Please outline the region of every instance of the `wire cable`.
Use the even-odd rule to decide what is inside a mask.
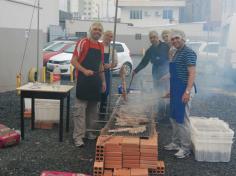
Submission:
[[[31,18],[28,30],[29,34],[26,41],[24,51],[23,56],[20,67],[19,73],[21,74],[22,72],[23,65],[26,53],[26,52],[28,45],[31,32],[31,28],[33,19],[34,13],[36,6],[36,4],[37,0],[34,1],[34,5],[33,8],[34,6],[33,11],[31,17]]]

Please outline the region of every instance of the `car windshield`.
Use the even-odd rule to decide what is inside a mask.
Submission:
[[[43,46],[43,48],[47,48],[49,46],[54,44],[55,42],[56,41],[52,41],[47,43]]]
[[[199,49],[201,45],[201,43],[187,43],[187,46],[194,50],[195,52],[199,52]]]
[[[74,44],[73,43],[72,45],[63,52],[67,53],[73,53],[76,45]]]
[[[53,46],[46,49],[45,51],[49,51],[56,52],[60,50],[66,45],[68,44],[65,43],[58,43],[54,45]]]
[[[209,44],[204,48],[204,52],[213,53],[218,53],[219,48],[219,44]]]
[[[117,53],[124,52],[124,49],[122,45],[121,44],[117,44],[116,42],[115,47]],[[113,43],[110,44],[113,46]]]

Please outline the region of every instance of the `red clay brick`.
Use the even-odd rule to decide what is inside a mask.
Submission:
[[[113,174],[112,170],[104,170],[104,172],[103,176],[113,176]]]
[[[155,164],[156,165],[145,164],[141,164],[140,162],[140,168],[149,169],[156,169],[157,165]]]
[[[148,169],[133,168],[132,168],[131,171],[131,176],[148,176]]]
[[[123,168],[140,168],[140,164],[123,164]]]
[[[123,155],[123,160],[140,160],[140,156],[139,155],[133,156]]]
[[[138,151],[125,151],[121,154],[123,154],[123,156],[139,156],[140,154],[140,152]]]
[[[105,151],[104,153],[105,157],[122,157],[122,153],[120,152],[107,152]]]
[[[105,157],[105,161],[122,161],[122,157]]]
[[[140,145],[140,141],[139,137],[125,137],[122,142],[122,146],[128,146],[132,147],[135,146],[133,147],[138,146]]]
[[[140,149],[140,153],[142,154],[143,153],[150,153],[157,154],[159,152],[157,150],[153,149]]]
[[[104,162],[99,162],[95,161],[94,164],[93,172],[93,176],[102,176],[104,171]]]
[[[105,164],[105,168],[110,169],[118,168],[122,168],[122,165],[117,165]]]
[[[130,169],[123,168],[121,169],[114,169],[114,176],[130,176],[130,172],[131,174]]]
[[[147,157],[143,156],[140,156],[140,160],[147,161],[156,161],[157,163],[157,159],[158,160],[156,156]]]

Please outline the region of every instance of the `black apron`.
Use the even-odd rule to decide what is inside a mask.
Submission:
[[[76,95],[78,99],[92,101],[100,101],[101,91],[102,85],[100,77],[98,73],[99,71],[100,65],[102,61],[102,54],[100,49],[93,48],[89,48],[88,52],[83,61],[81,64],[84,68],[94,71],[96,73],[92,76],[86,76],[80,71],[78,72],[78,76],[76,90]]]

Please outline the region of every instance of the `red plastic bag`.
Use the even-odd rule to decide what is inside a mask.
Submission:
[[[0,124],[0,148],[1,148],[14,145],[18,144],[20,141],[20,133],[7,127],[4,125]]]
[[[88,176],[90,175],[75,173],[65,172],[51,171],[43,171],[40,176]]]

